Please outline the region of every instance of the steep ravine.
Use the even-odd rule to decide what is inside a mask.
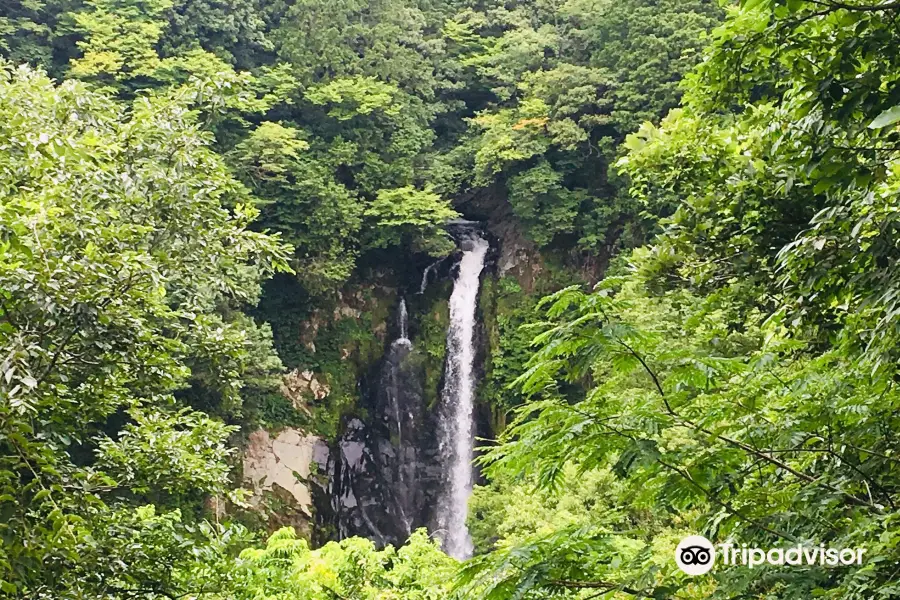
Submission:
[[[362,535],[382,544],[403,542],[415,528],[426,527],[437,533],[465,530],[465,498],[471,488],[471,462],[477,358],[485,353],[475,346],[486,338],[476,334],[481,322],[476,316],[479,283],[488,252],[487,234],[479,233],[480,225],[463,225],[452,228],[461,250],[440,265],[431,262],[429,280],[423,291],[422,277],[413,277],[400,292],[390,320],[389,337],[383,359],[361,381],[362,412],[348,419],[341,437],[332,445],[326,466],[327,482],[319,492],[318,526],[339,536]],[[445,536],[447,549],[459,555],[466,554],[464,537]]]
[[[316,543],[360,534],[381,545],[402,543],[417,527],[428,527],[454,556],[466,557],[472,550],[465,528],[467,497],[480,475],[471,468],[474,437],[494,438],[508,408],[498,403],[496,392],[508,383],[491,377],[502,376],[503,344],[523,310],[560,283],[546,280],[542,257],[507,217],[481,224],[463,223],[451,228],[460,250],[443,260],[398,260],[370,270],[360,283],[348,285],[330,308],[307,310],[305,314],[279,313],[281,328],[275,327],[276,342],[291,371],[283,391],[302,418],[290,427],[272,427],[270,433],[252,436],[244,467],[259,495],[273,495],[296,500],[290,510],[278,501],[273,511],[290,512]],[[302,450],[314,463],[307,468],[285,465],[259,440],[285,437],[310,443],[315,450]],[[285,469],[302,478],[295,486],[285,482]]]

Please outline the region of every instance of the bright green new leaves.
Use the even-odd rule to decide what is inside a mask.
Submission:
[[[273,272],[286,270],[287,248],[275,237],[247,229],[256,215],[244,188],[232,178],[186,103],[162,98],[137,100],[127,113],[115,102],[72,81],[55,86],[47,77],[25,67],[15,70],[4,64],[0,70],[0,287],[0,489],[3,514],[0,575],[5,587],[33,597],[124,597],[148,585],[161,594],[177,592],[181,584],[164,573],[217,550],[204,537],[214,532],[167,516],[155,525],[133,513],[134,504],[168,496],[199,500],[202,493],[224,493],[231,484],[223,461],[230,453],[223,443],[232,429],[189,410],[181,410],[175,397],[198,399],[215,410],[236,410],[243,386],[269,386],[281,363],[273,356],[269,332],[257,328],[238,312],[259,299],[261,281]],[[162,557],[181,553],[184,557],[156,564]]]
[[[88,34],[88,40],[80,44],[83,55],[74,61],[70,72],[72,76],[84,78],[104,74],[118,80],[152,76],[161,63],[154,46],[162,35],[163,23],[160,18],[171,5],[171,0],[149,0],[139,3],[128,3],[115,0],[95,0],[87,3],[93,10],[74,13],[76,27]]]
[[[264,113],[279,103],[290,101],[290,96],[296,92],[297,83],[283,65],[257,69],[254,74],[244,71],[237,72],[223,55],[229,55],[225,48],[218,54],[200,47],[196,42],[163,50],[170,24],[166,19],[176,10],[171,0],[147,0],[136,3],[120,0],[93,0],[68,15],[81,37],[77,44],[81,54],[70,61],[66,76],[84,80],[127,99],[138,93],[192,97],[195,104],[210,113],[209,126],[226,112],[241,125],[241,114]]]
[[[445,229],[446,224],[451,220],[460,216],[447,202],[429,189],[421,190],[408,186],[403,188],[378,191],[376,199],[365,209],[365,216],[373,220],[371,229],[374,233],[373,238],[369,243],[372,247],[381,248],[398,245],[403,245],[436,256],[444,256],[452,252],[455,246]]]
[[[198,47],[191,47],[171,56],[161,56],[157,50],[166,30],[165,16],[172,8],[172,0],[149,0],[137,3],[114,0],[92,0],[83,9],[70,14],[76,29],[84,38],[77,43],[82,55],[71,61],[67,76],[93,82],[102,87],[108,87],[118,92],[132,92],[139,89],[160,88],[187,83],[193,76],[204,80],[223,73],[238,78],[231,66],[221,58]]]
[[[241,161],[240,169],[253,184],[260,185],[267,183],[288,184],[291,172],[291,164],[302,159],[302,154],[309,149],[309,143],[301,138],[301,131],[278,123],[264,121],[248,137],[236,146],[235,151]]]
[[[241,553],[234,599],[273,600],[285,598],[302,598],[312,600],[331,600],[335,598],[352,598],[358,600],[441,600],[448,597],[450,580],[457,563],[442,552],[437,544],[422,529],[414,533],[400,550],[389,546],[379,552],[371,541],[355,538],[330,543],[317,550],[310,550],[306,540],[297,539],[294,529],[287,528],[274,532],[263,549],[248,549]]]
[[[377,110],[388,116],[395,117],[403,110],[403,105],[394,99],[399,95],[399,88],[370,77],[335,79],[328,83],[311,89],[305,93],[305,99],[317,105],[331,105],[328,115],[341,121],[346,121],[358,115],[367,115]]]

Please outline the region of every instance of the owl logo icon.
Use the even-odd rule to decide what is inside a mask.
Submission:
[[[675,551],[675,557],[676,563],[681,570],[687,574],[693,576],[705,574],[711,570],[715,561],[715,552],[713,544],[703,536],[693,535],[685,538],[679,543]]]

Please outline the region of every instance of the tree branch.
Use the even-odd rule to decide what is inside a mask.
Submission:
[[[778,531],[767,526],[738,510],[729,502],[720,499],[711,491],[700,484],[687,472],[673,465],[667,463],[657,458],[656,462],[665,467],[677,473],[692,485],[706,495],[710,500],[738,518],[742,519],[764,531],[783,539],[793,542],[799,541],[792,535]]]
[[[680,425],[705,433],[733,446],[739,448],[780,468],[811,484],[819,485],[831,491],[847,497],[852,503],[869,508],[877,513],[883,513],[882,509],[873,503],[815,478],[789,465],[783,461],[745,443],[725,435],[714,432],[680,415],[670,404],[657,375],[649,366],[644,357],[619,338],[614,338],[618,343],[629,351],[640,363],[651,378],[662,399],[668,413],[678,421]]]
[[[572,589],[601,589],[611,591],[619,591],[638,597],[653,598],[652,593],[648,593],[626,586],[604,581],[588,581],[566,580],[551,580],[549,583],[554,586]]]
[[[807,0],[811,3],[817,5],[834,9],[841,9],[851,11],[876,12],[890,10],[900,10],[900,2],[890,2],[880,5],[858,5],[848,4],[841,2],[826,0]]]

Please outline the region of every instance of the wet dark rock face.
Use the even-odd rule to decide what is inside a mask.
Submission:
[[[340,538],[355,535],[367,537],[380,545],[403,543],[415,529],[428,524],[440,476],[440,467],[435,459],[433,434],[434,422],[423,403],[421,368],[414,351],[409,344],[395,340],[378,373],[377,386],[370,390],[373,417],[367,424],[357,418],[348,423],[345,433],[333,448],[326,468],[331,473],[329,494],[334,528]]]

